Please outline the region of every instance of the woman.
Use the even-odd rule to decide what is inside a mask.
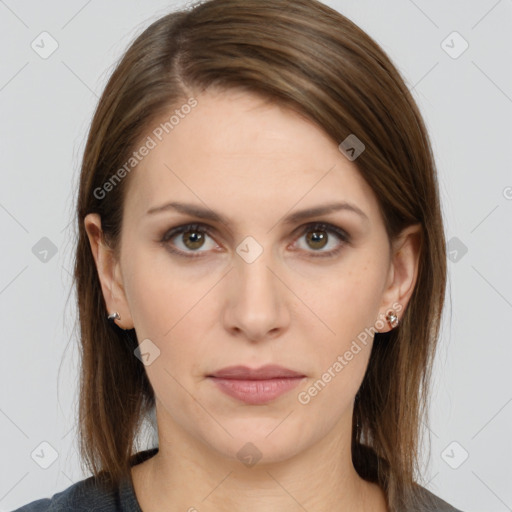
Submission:
[[[82,360],[79,421],[82,459],[93,475],[49,499],[33,502],[19,511],[87,508],[91,510],[197,511],[457,511],[418,484],[420,425],[426,409],[430,373],[438,337],[446,282],[446,253],[435,166],[429,139],[417,105],[390,59],[370,37],[341,14],[314,0],[212,0],[160,18],[135,40],[115,70],[101,98],[93,120],[83,158],[77,209],[78,237],[75,272],[81,332]],[[158,447],[136,452],[136,440],[144,420],[154,411],[158,428]]]

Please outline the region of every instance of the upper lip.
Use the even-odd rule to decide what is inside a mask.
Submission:
[[[270,364],[254,369],[242,365],[226,367],[207,376],[211,377],[226,378],[245,380],[261,380],[279,378],[304,377],[304,374],[292,370],[278,365],[272,365]]]

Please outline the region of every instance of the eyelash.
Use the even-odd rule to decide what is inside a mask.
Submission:
[[[207,225],[199,223],[190,223],[172,229],[166,232],[159,242],[170,252],[186,258],[192,258],[203,257],[202,253],[207,251],[198,251],[187,253],[172,248],[168,241],[185,232],[197,232],[211,236],[212,229]],[[339,254],[345,244],[350,243],[350,236],[343,230],[329,223],[321,222],[312,222],[303,226],[298,238],[300,238],[310,231],[325,231],[329,233],[334,233],[342,242],[337,248],[330,251],[316,253],[313,251],[310,256],[315,257],[327,258],[334,257]]]

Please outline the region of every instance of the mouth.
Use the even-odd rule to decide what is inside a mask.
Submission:
[[[252,405],[261,405],[272,401],[296,387],[306,376],[300,373],[281,366],[273,365],[267,365],[256,369],[252,369],[245,366],[236,366],[228,367],[213,373],[207,376],[217,387],[220,391],[233,398],[244,403]]]

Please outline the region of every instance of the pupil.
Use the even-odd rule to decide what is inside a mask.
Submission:
[[[314,247],[317,248],[321,248],[325,247],[325,244],[327,240],[327,235],[326,237],[325,232],[317,231],[313,231],[315,232],[311,232],[313,236],[308,236],[309,240],[314,244],[316,244],[320,243],[320,246]],[[324,242],[323,244],[321,243]]]
[[[191,243],[192,247],[189,248],[197,248],[201,246],[203,235],[193,231],[191,232],[186,233],[188,239]]]

